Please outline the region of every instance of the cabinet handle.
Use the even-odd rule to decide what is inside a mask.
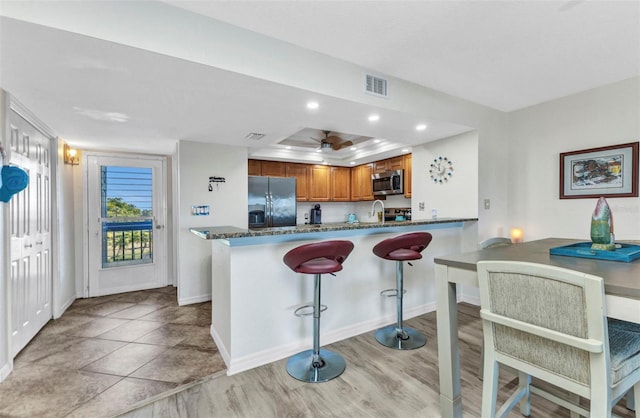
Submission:
[[[26,244],[25,243],[24,248],[32,248],[33,245],[31,244]]]
[[[38,245],[42,245],[43,243],[43,241],[39,241],[35,243]]]

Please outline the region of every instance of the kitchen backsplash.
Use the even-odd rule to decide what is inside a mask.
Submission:
[[[305,219],[305,214],[309,215],[310,211],[315,204],[320,204],[322,212],[322,223],[327,223],[346,222],[348,213],[355,213],[359,221],[372,222],[376,219],[370,216],[371,208],[373,201],[366,201],[364,202],[297,202],[297,224],[304,224],[309,221]],[[411,207],[411,199],[400,196],[389,196],[383,201],[386,208],[394,208]],[[380,209],[379,205],[376,205],[376,211]]]

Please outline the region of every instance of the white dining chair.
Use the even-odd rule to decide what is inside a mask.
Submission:
[[[492,237],[481,241],[478,245],[478,249],[486,249],[502,247],[508,246],[512,244],[511,238],[499,237]],[[484,363],[484,343],[481,344],[480,361],[478,371],[478,377],[481,381],[483,377]]]
[[[580,415],[596,417],[610,417],[612,408],[628,391],[633,390],[636,399],[640,399],[640,325],[606,318],[604,287],[602,278],[575,271],[546,265],[509,261],[480,261],[478,270],[485,349],[482,412],[483,417],[504,417],[519,402],[522,414],[530,415],[530,393],[535,393]],[[505,365],[519,371],[519,386],[496,413],[499,365]],[[574,394],[566,399],[549,393],[530,384],[532,376]],[[590,412],[574,402],[579,397],[590,399]]]
[[[499,237],[492,237],[481,241],[478,245],[478,249],[484,249],[507,246],[512,244],[511,238]]]

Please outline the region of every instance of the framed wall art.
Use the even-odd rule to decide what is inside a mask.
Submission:
[[[602,196],[607,197],[638,197],[638,158],[639,142],[595,148],[560,153],[560,199],[595,198]]]

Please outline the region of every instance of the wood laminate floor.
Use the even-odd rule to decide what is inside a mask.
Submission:
[[[436,332],[436,314],[434,312],[406,321],[407,325],[422,331],[428,338],[426,346],[415,350],[399,351],[387,348],[377,343],[370,332],[324,347],[340,353],[347,360],[347,369],[340,377],[325,383],[312,384],[300,382],[290,377],[285,370],[286,359],[231,376],[221,375],[157,396],[150,402],[146,402],[119,416],[134,418],[195,417],[229,418],[234,417],[260,418],[287,417],[439,417],[439,393]],[[479,417],[482,396],[482,382],[477,377],[482,333],[477,307],[465,304],[459,304],[459,331],[462,373],[463,413],[465,417]],[[533,394],[531,417],[569,417],[569,412]],[[516,385],[516,377],[507,371],[501,373],[499,402],[505,401],[508,391]],[[622,400],[613,412],[625,418],[634,416],[633,412],[626,409]],[[521,416],[512,412],[511,417]]]

